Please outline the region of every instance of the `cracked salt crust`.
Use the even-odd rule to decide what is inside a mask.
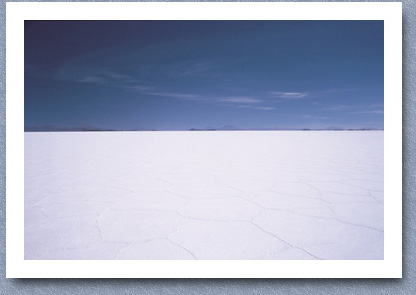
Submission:
[[[347,132],[315,131],[276,131],[240,132],[111,132],[25,133],[25,259],[190,259],[311,259],[383,259],[384,248],[383,131]]]

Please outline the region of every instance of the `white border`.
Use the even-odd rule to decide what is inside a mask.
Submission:
[[[7,246],[6,259],[6,278],[90,278],[234,278],[400,278],[402,274],[402,130],[402,44],[402,28],[401,3],[290,3],[279,2],[245,3],[216,2],[204,3],[200,2],[164,3],[145,2],[125,3],[64,2],[58,3],[25,3],[7,2],[6,43],[7,128],[6,139],[7,154],[6,241]],[[24,93],[23,89],[24,65],[24,20],[50,20],[178,20],[200,19],[205,20],[262,20],[384,20],[385,34],[385,191],[385,259],[372,261],[224,261],[112,261],[108,260],[94,261],[48,261],[24,260]]]

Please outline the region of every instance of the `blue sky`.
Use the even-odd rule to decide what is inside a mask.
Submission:
[[[152,129],[161,130],[188,130],[192,128],[220,127],[230,125],[245,129],[346,128],[383,128],[384,117],[383,70],[384,66],[383,21],[25,21],[25,127],[51,125],[58,129],[62,127],[81,126],[122,130]]]

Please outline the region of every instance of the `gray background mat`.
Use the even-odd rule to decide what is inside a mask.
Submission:
[[[6,249],[5,241],[6,221],[5,210],[6,206],[6,115],[5,111],[6,99],[5,79],[6,73],[5,65],[6,61],[5,36],[6,0],[0,0],[0,63],[1,67],[0,76],[0,247],[0,294],[32,294],[36,295],[53,294],[169,294],[338,294],[416,294],[416,266],[415,262],[416,244],[415,232],[416,216],[416,202],[415,198],[416,184],[415,152],[416,102],[415,92],[416,72],[416,1],[412,0],[396,1],[373,1],[377,2],[403,2],[403,8],[403,279],[5,279]],[[303,2],[315,2],[313,1],[303,0]]]

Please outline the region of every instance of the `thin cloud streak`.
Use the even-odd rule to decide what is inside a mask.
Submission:
[[[321,116],[307,115],[300,115],[300,117],[305,119],[320,120],[324,120],[329,118],[327,117]]]
[[[93,83],[104,84],[108,82],[109,81],[104,78],[99,76],[88,76],[81,78],[76,81],[76,82],[87,83]]]
[[[150,95],[157,96],[173,98],[178,99],[188,100],[192,100],[211,104],[215,104],[225,106],[238,108],[242,108],[260,110],[268,111],[270,110],[274,110],[277,108],[266,106],[260,106],[254,105],[263,102],[260,100],[255,98],[249,97],[234,96],[220,97],[209,97],[197,94],[183,93],[169,92],[143,91],[143,93]],[[138,90],[140,91],[140,87]]]
[[[306,92],[280,92],[272,91],[268,93],[273,96],[278,98],[291,99],[295,99],[302,98],[308,96],[308,93]]]
[[[253,107],[254,109],[263,110],[274,110],[277,108],[271,107]]]
[[[272,110],[276,110],[278,108],[264,106],[260,106],[244,105],[236,105],[238,106],[233,106],[239,108],[252,109],[268,111]]]
[[[125,88],[133,91],[144,92],[148,92],[153,90],[153,87],[140,85],[135,85],[133,86],[126,86]]]
[[[228,102],[241,104],[245,104],[260,103],[261,101],[261,100],[249,97],[244,97],[232,96],[230,97],[223,97],[218,99],[218,101],[224,102]]]
[[[183,93],[165,92],[144,92],[149,95],[156,96],[166,97],[182,99],[191,100],[199,99],[200,97],[199,95]]]
[[[357,108],[357,106],[343,105],[334,105],[332,106],[328,106],[323,108],[323,110],[332,111],[345,111]]]
[[[314,103],[315,105],[320,106],[324,106],[321,110],[328,111],[332,111],[345,113],[350,114],[384,114],[384,110],[370,110],[360,111],[356,109],[361,109],[364,107],[371,108],[372,105],[364,105],[366,106],[360,105],[328,105],[324,104]]]
[[[384,111],[380,110],[371,110],[369,111],[363,111],[351,112],[348,114],[384,114]]]
[[[25,65],[25,74],[29,75],[29,76],[48,80],[63,81],[68,81],[82,83],[87,83],[98,84],[113,87],[130,89],[134,89],[141,81],[131,75],[120,73],[113,70],[105,69],[91,69],[83,67],[60,67],[50,70],[40,69],[30,65]]]

